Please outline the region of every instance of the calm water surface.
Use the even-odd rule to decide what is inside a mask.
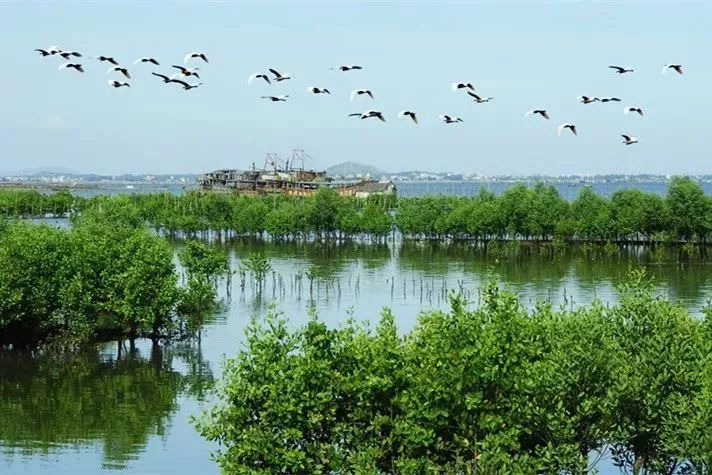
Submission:
[[[527,250],[514,255],[486,256],[471,247],[456,245],[391,244],[387,246],[295,244],[234,242],[227,245],[236,269],[241,257],[259,251],[269,257],[275,272],[269,275],[261,291],[248,277],[244,283],[235,275],[228,290],[226,281],[219,286],[227,307],[206,326],[199,342],[157,346],[141,340],[134,347],[109,342],[75,355],[33,355],[25,353],[0,352],[0,473],[92,473],[101,472],[187,474],[217,473],[217,467],[210,459],[211,445],[199,438],[188,419],[210,403],[209,387],[220,375],[222,357],[235,355],[240,347],[246,323],[251,315],[266,313],[275,301],[277,310],[285,313],[293,326],[305,322],[309,308],[315,307],[320,317],[331,325],[340,325],[352,312],[356,319],[375,321],[383,307],[391,307],[403,332],[413,327],[421,310],[447,308],[446,289],[459,287],[476,303],[480,288],[493,278],[520,294],[527,305],[544,298],[560,305],[588,304],[596,297],[608,302],[616,300],[616,287],[631,266],[645,265],[657,281],[661,293],[698,312],[712,294],[712,267],[704,262],[678,264],[672,255],[665,264],[652,264],[645,249],[630,249],[615,257],[581,257],[575,250],[555,259],[547,252]],[[318,275],[311,284],[304,273],[309,269]]]

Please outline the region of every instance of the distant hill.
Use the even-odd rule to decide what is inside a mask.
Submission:
[[[338,175],[338,176],[359,175],[365,175],[369,174],[374,177],[379,177],[384,175],[388,175],[388,173],[376,167],[372,166],[349,161],[329,167],[326,170],[327,174],[331,176]]]
[[[14,170],[6,170],[0,171],[0,174],[4,176],[37,176],[41,175],[45,176],[60,175],[79,175],[79,172],[65,167],[39,167],[35,168],[29,168]]]

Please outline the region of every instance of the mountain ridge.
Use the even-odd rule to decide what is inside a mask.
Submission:
[[[374,166],[359,163],[351,161],[346,161],[326,168],[327,175],[333,176],[364,175],[369,175],[373,177],[377,177],[389,175],[389,173]]]

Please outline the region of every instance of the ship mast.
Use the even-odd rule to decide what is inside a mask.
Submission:
[[[293,149],[292,153],[291,162],[292,170],[294,167],[294,163],[298,160],[301,164],[299,170],[304,171],[305,161],[312,158],[302,149]]]

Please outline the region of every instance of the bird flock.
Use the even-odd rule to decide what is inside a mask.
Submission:
[[[622,102],[621,98],[615,97],[595,97],[582,95],[577,97],[578,101],[583,104],[587,105],[595,103]],[[577,128],[575,124],[563,122],[557,127],[557,134],[561,135],[563,131],[568,130],[574,135],[578,135]],[[542,108],[529,110],[525,115],[527,117],[537,115],[547,120],[551,119],[550,118],[548,111]],[[620,75],[632,73],[636,70],[627,67],[615,65],[611,65],[607,68]],[[664,74],[670,71],[674,71],[680,75],[683,74],[682,64],[666,64],[661,71]],[[624,108],[624,114],[636,113],[641,117],[644,115],[643,110],[640,106],[629,105]],[[623,145],[630,145],[638,143],[638,139],[630,134],[620,134],[623,139]]]
[[[203,82],[187,83],[193,77],[200,81],[199,68],[187,66],[199,62],[209,63],[207,55],[202,52],[190,52],[183,57],[183,65],[171,65],[177,71],[170,75],[151,71],[151,75],[160,79],[166,84],[177,84],[185,90],[190,90],[201,86]],[[85,73],[84,67],[79,58],[85,57],[80,53],[72,50],[62,50],[57,45],[44,49],[35,49],[43,58],[54,56],[60,57],[67,61],[60,65],[59,69],[71,69],[79,73]],[[133,79],[127,67],[121,65],[114,57],[101,55],[94,57],[97,61],[111,64],[106,74],[113,74],[122,80],[112,79],[107,82],[113,88],[131,87],[129,81]],[[248,77],[248,85],[258,82],[271,86],[292,79],[290,74],[281,72],[274,68],[268,68],[266,72],[255,72]],[[462,81],[451,83],[451,90],[459,95],[463,93],[475,103],[481,104],[493,101],[493,97],[485,96],[476,90],[471,82]],[[350,102],[364,100],[371,101],[377,100],[373,90],[365,88],[351,90],[349,97]],[[377,119],[386,123],[386,117],[382,111],[370,109],[362,112],[351,113],[347,116],[363,119]],[[621,102],[619,97],[598,97],[582,95],[577,98],[580,103],[587,105],[598,103]],[[550,121],[551,115],[546,108],[535,108],[525,112],[525,117],[538,117]],[[419,117],[414,110],[404,110],[398,113],[398,118],[410,121],[414,124],[419,124]],[[133,62],[134,66],[139,67],[147,65],[160,66],[160,62],[154,57],[140,57]],[[464,122],[462,118],[449,114],[442,114],[437,117],[445,124],[456,124]],[[568,129],[573,135],[578,135],[577,125],[565,122],[559,125],[557,129],[558,136]],[[359,65],[340,65],[329,69],[341,72],[359,71],[365,69]],[[289,94],[280,95],[263,95],[259,98],[272,102],[288,102]],[[679,64],[667,64],[662,68],[662,73],[674,72],[682,76],[684,68]],[[624,66],[612,65],[608,67],[617,75],[631,74],[636,70]],[[626,114],[638,114],[641,118],[644,114],[642,107],[628,104],[622,111]],[[307,91],[312,94],[332,95],[331,91],[325,87],[310,86]],[[638,139],[629,134],[620,134],[625,145],[638,144]]]
[[[159,78],[166,84],[177,84],[185,90],[189,90],[199,87],[203,83],[187,83],[190,77],[200,78],[197,67],[188,67],[187,64],[197,61],[209,62],[206,54],[202,52],[190,52],[183,57],[183,65],[171,65],[172,69],[179,70],[170,75],[152,71],[151,74]],[[79,73],[85,73],[84,64],[80,62],[84,57],[80,52],[71,50],[63,50],[57,45],[43,49],[38,47],[35,51],[43,58],[55,56],[60,57],[67,61],[61,64],[58,69],[71,69]],[[133,80],[129,68],[119,63],[115,57],[111,56],[100,55],[95,57],[98,62],[111,64],[106,74],[113,74],[122,80],[112,79],[107,81],[108,85],[116,89],[124,87],[130,88],[131,84],[127,81]],[[134,66],[139,67],[147,65],[159,66],[162,64],[154,57],[140,57],[133,62]]]

